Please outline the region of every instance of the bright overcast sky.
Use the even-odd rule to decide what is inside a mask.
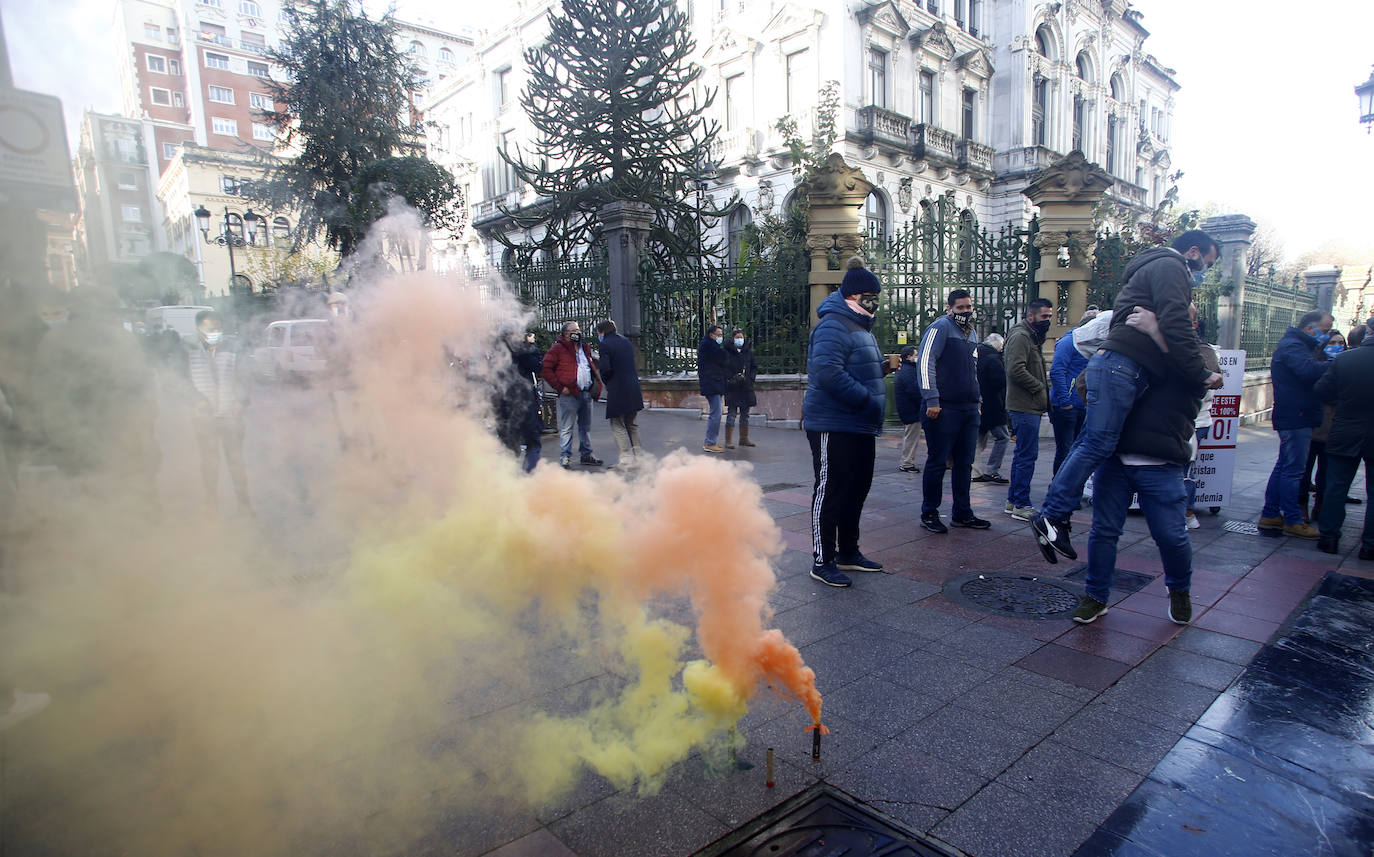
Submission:
[[[1367,78],[1374,63],[1374,3],[1345,0],[1307,0],[1297,7],[1230,0],[1135,0],[1151,35],[1145,49],[1175,71],[1182,88],[1173,120],[1172,164],[1186,173],[1181,183],[1181,200],[1188,205],[1214,204],[1275,225],[1290,257],[1335,238],[1363,247],[1374,246],[1374,139],[1358,123],[1354,86]],[[109,0],[0,0],[16,86],[57,94],[63,99],[73,132],[84,106],[115,113],[120,106]],[[408,19],[430,19],[440,25],[484,26],[483,12],[511,7],[474,0],[404,0],[399,13]],[[368,0],[369,9],[384,8],[385,2]]]

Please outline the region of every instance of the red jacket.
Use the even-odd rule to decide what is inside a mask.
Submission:
[[[577,379],[577,361],[575,345],[561,333],[557,340],[543,357],[541,377],[558,393],[571,395],[578,392]],[[590,347],[585,342],[580,345],[590,365],[592,379],[592,399],[599,398],[602,386],[601,380],[596,362],[592,357]]]

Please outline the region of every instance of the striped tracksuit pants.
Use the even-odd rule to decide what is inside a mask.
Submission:
[[[859,519],[872,483],[876,445],[874,435],[842,432],[807,431],[811,448],[815,478],[811,515],[814,562],[818,564],[833,561],[837,554],[847,556],[858,553],[860,536]]]

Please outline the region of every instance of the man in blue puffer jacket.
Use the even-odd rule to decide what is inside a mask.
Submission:
[[[851,258],[840,288],[825,299],[816,310],[819,320],[811,331],[808,359],[808,385],[802,414],[812,452],[815,477],[812,508],[813,561],[812,578],[828,585],[845,588],[852,583],[844,571],[881,571],[882,565],[863,556],[859,549],[859,520],[872,480],[875,456],[875,439],[882,431],[885,402],[882,356],[871,330],[879,304],[880,283],[859,257]]]
[[[1266,488],[1264,504],[1258,525],[1261,530],[1280,530],[1287,535],[1310,539],[1318,538],[1318,530],[1305,521],[1299,499],[1313,429],[1322,424],[1323,408],[1314,391],[1315,385],[1331,364],[1317,360],[1316,351],[1329,337],[1333,321],[1331,314],[1316,309],[1301,317],[1295,326],[1288,329],[1275,348],[1271,362],[1274,403],[1271,422],[1280,439],[1279,454]]]

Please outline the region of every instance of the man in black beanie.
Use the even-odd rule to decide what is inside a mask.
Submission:
[[[882,431],[885,397],[883,360],[871,329],[879,304],[880,282],[859,257],[851,258],[840,288],[825,299],[816,310],[819,320],[811,332],[808,359],[808,386],[804,401],[803,419],[812,451],[815,480],[812,506],[813,578],[830,586],[847,587],[852,583],[844,571],[882,571],[882,565],[865,557],[859,550],[859,520],[872,480],[875,456],[875,439]]]

